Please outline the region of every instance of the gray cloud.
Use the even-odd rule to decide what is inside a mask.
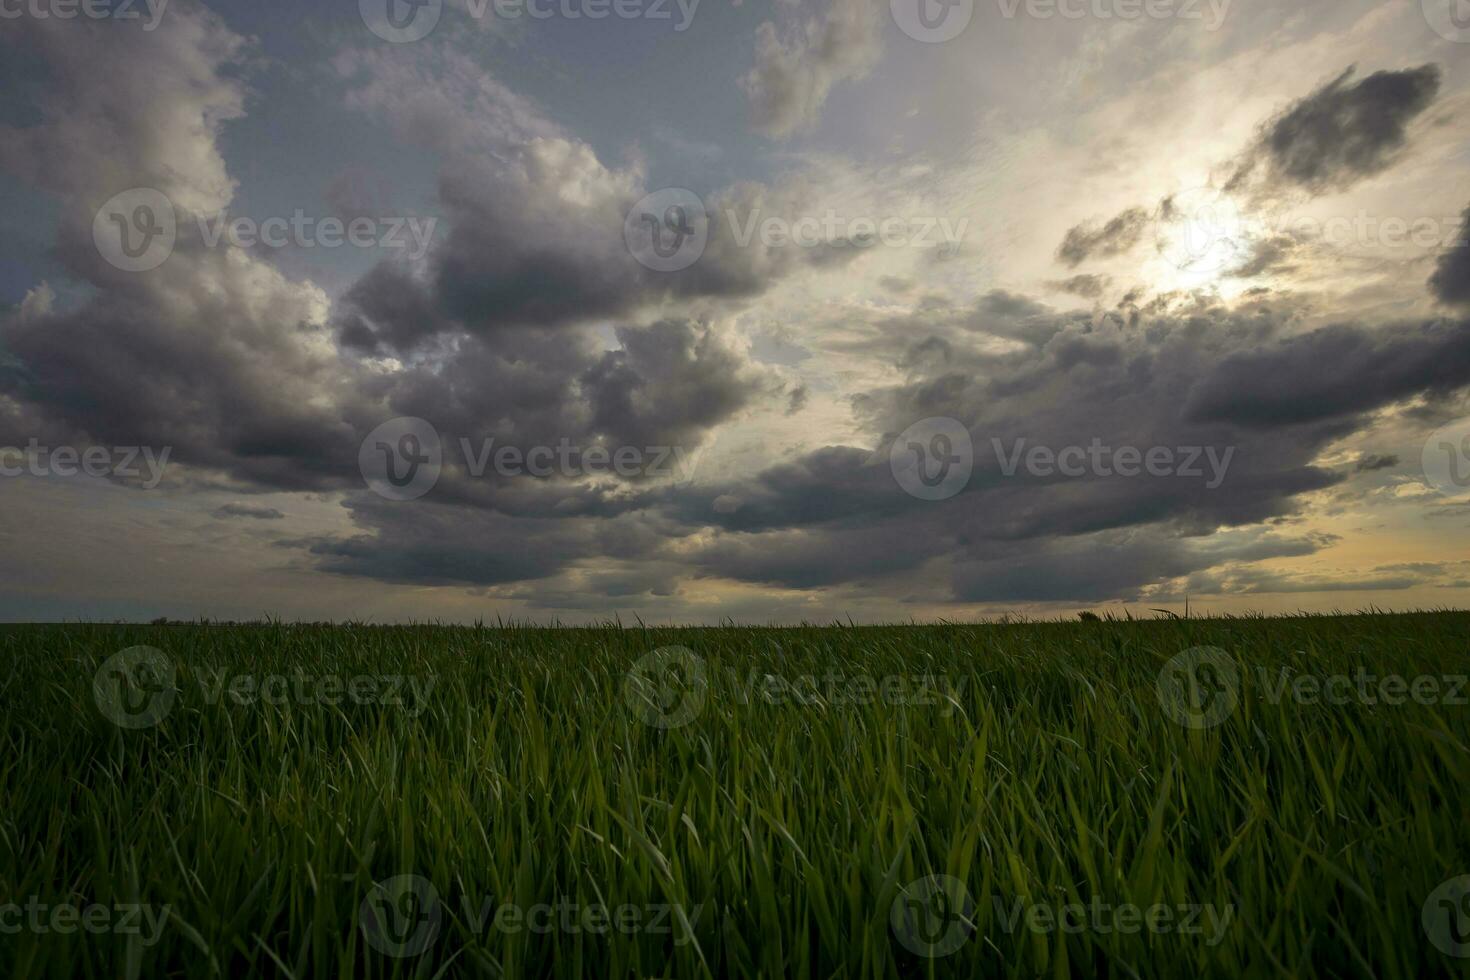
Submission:
[[[263,520],[282,520],[286,516],[280,509],[234,503],[228,503],[217,508],[211,513],[215,518],[224,519],[241,518]]]
[[[1470,385],[1470,334],[1457,324],[1431,323],[1376,329],[1343,325],[1292,335],[1290,306],[1258,301],[1233,310],[1208,305],[1141,313],[1130,328],[1101,330],[1021,297],[997,292],[973,310],[916,319],[907,330],[939,356],[906,361],[913,380],[857,398],[853,406],[875,437],[871,448],[830,446],[698,495],[671,495],[663,508],[683,525],[717,528],[717,535],[696,559],[708,573],[794,588],[873,582],[902,571],[949,568],[952,598],[965,601],[1091,600],[1128,595],[1223,563],[1308,554],[1323,544],[1315,539],[1256,541],[1257,552],[1214,541],[1219,528],[1245,528],[1298,512],[1303,494],[1333,486],[1344,478],[1312,464],[1322,450],[1366,426],[1369,412],[1408,398]],[[1005,475],[998,458],[1023,438],[1032,446],[1199,446],[1233,452],[1231,464],[1219,490],[1179,477],[1140,479]],[[972,433],[975,466],[966,491],[939,504],[915,500],[898,489],[888,468],[888,448],[899,431],[932,415],[959,419]],[[1019,321],[1036,342],[1022,351],[990,354],[984,338],[1011,335]],[[887,329],[873,342],[891,344]]]
[[[879,13],[871,0],[830,0],[824,15],[794,23],[783,31],[772,21],[762,22],[757,31],[754,67],[739,81],[748,98],[752,127],[768,136],[782,139],[814,123],[832,88],[840,82],[862,77],[877,61],[881,49]]]
[[[809,399],[809,391],[805,385],[799,385],[790,390],[788,405],[786,413],[788,416],[797,414],[805,407]]]
[[[1110,284],[1110,277],[1093,274],[1080,274],[1064,280],[1048,282],[1048,286],[1055,290],[1088,299],[1096,299],[1102,296]]]
[[[430,420],[448,441],[496,439],[498,445],[698,447],[710,431],[777,386],[708,320],[682,317],[616,326],[617,349],[582,319],[596,312],[641,305],[639,279],[622,295],[621,207],[636,189],[624,175],[604,169],[585,146],[564,140],[521,110],[493,125],[441,117],[427,133],[450,153],[530,129],[529,149],[477,190],[466,157],[448,160],[443,181],[455,229],[425,276],[405,265],[382,263],[350,291],[342,334],[365,333],[363,346],[417,347],[418,357],[369,364],[337,346],[325,296],[311,284],[292,282],[258,255],[199,242],[190,207],[224,206],[234,188],[217,152],[218,119],[239,110],[241,88],[218,77],[233,70],[243,44],[207,13],[174,16],[155,34],[128,32],[98,49],[42,43],[60,83],[23,139],[29,154],[59,160],[41,179],[64,201],[57,250],[68,271],[93,288],[89,298],[62,307],[45,287],[0,320],[0,441],[24,445],[25,439],[171,447],[172,460],[200,479],[282,490],[361,490],[356,454],[363,434],[388,417],[412,414]],[[401,582],[493,584],[549,576],[593,555],[649,553],[658,539],[632,515],[646,504],[648,490],[606,479],[470,476],[454,461],[422,506],[392,508],[358,491],[347,503],[361,534],[292,542],[327,572]],[[180,215],[178,244],[166,263],[146,274],[122,273],[104,262],[91,243],[91,211],[116,188],[151,183],[172,195]],[[67,99],[97,65],[115,69],[131,123],[119,131],[105,112],[69,114]],[[717,246],[702,280],[712,291],[759,289],[769,273],[761,249],[721,252]],[[508,258],[516,239],[508,233],[503,252],[480,256],[477,222],[495,223],[487,205],[502,207],[543,233]],[[587,192],[590,208],[611,205],[608,222],[558,195],[569,181]],[[579,254],[576,236],[607,225],[619,235]],[[214,516],[276,519],[270,510],[230,503]],[[87,37],[101,27],[80,23],[34,29]]]
[[[1470,208],[1464,213],[1464,222],[1456,244],[1438,258],[1436,268],[1429,282],[1430,289],[1439,300],[1447,305],[1463,307],[1470,307]]]
[[[1407,126],[1432,103],[1440,88],[1441,72],[1437,65],[1427,64],[1415,69],[1376,72],[1354,83],[1354,68],[1349,68],[1331,82],[1291,106],[1264,127],[1256,143],[1247,150],[1226,190],[1243,188],[1254,175],[1270,184],[1295,186],[1316,194],[1344,188],[1389,168],[1407,141]]]
[[[337,320],[343,342],[359,350],[411,352],[458,332],[485,334],[519,326],[560,327],[602,319],[635,317],[640,311],[705,299],[737,301],[756,297],[794,270],[852,261],[862,249],[778,247],[754,238],[744,244],[729,216],[800,214],[800,200],[786,192],[750,183],[733,186],[708,199],[709,236],[704,252],[693,265],[673,273],[648,270],[629,254],[623,238],[624,218],[644,193],[632,174],[608,171],[584,144],[538,140],[524,147],[507,148],[494,157],[446,160],[439,190],[450,228],[422,271],[402,261],[384,261],[356,283],[344,298]],[[569,200],[564,191],[569,185],[582,189],[580,199]]]
[[[222,125],[244,113],[251,45],[202,7],[174,12],[156,33],[101,34],[97,25],[20,22],[16,34],[52,74],[21,124],[0,129],[0,167],[56,199],[56,260],[71,281],[60,291],[41,286],[0,320],[0,444],[29,438],[170,446],[185,471],[216,489],[330,492],[343,498],[353,530],[281,542],[309,566],[337,575],[404,584],[494,589],[539,607],[598,608],[598,597],[671,597],[689,575],[793,589],[981,602],[1086,600],[1138,596],[1179,578],[1241,591],[1313,585],[1322,579],[1242,574],[1248,562],[1311,554],[1332,542],[1255,527],[1296,515],[1307,495],[1348,479],[1314,463],[1384,406],[1460,390],[1470,376],[1465,324],[1342,325],[1305,333],[1292,302],[1245,299],[1229,310],[1210,298],[1134,294],[1108,318],[1060,312],[1032,297],[999,290],[956,304],[908,279],[882,276],[883,302],[842,307],[840,330],[793,317],[778,330],[743,320],[756,359],[796,369],[783,374],[752,364],[734,315],[785,278],[841,266],[863,249],[738,247],[724,213],[802,214],[801,185],[738,183],[707,197],[714,233],[702,259],[679,274],[653,274],[629,257],[621,236],[626,210],[648,190],[647,166],[634,155],[614,166],[470,60],[434,43],[351,52],[334,61],[344,99],[437,166],[436,202],[446,233],[422,263],[381,262],[336,299],[251,252],[203,248],[187,218],[231,203],[236,187],[218,148]],[[692,481],[474,476],[450,459],[433,493],[405,507],[362,492],[356,456],[363,433],[395,414],[428,418],[448,442],[494,438],[498,446],[707,446],[715,429],[763,411],[776,426],[814,399],[813,420],[830,412],[826,354],[872,383],[850,402],[859,437]],[[1340,186],[1391,163],[1439,81],[1432,68],[1333,82],[1268,126],[1258,152],[1260,173],[1311,190]],[[757,128],[780,138],[813,123],[834,85],[859,76],[876,60],[881,19],[869,3],[843,1],[786,34],[763,24],[746,89]],[[1003,475],[991,439],[1040,445],[1206,446],[1236,451],[1220,489],[1189,480]],[[176,254],[151,274],[123,274],[102,262],[90,240],[93,209],[117,190],[142,185],[166,190],[184,218]],[[909,423],[938,414],[962,421],[978,453],[970,488],[948,502],[918,502],[895,486],[887,451]],[[1073,227],[1057,256],[1069,265],[1134,249],[1152,218],[1135,207],[1102,224]],[[1464,249],[1444,255],[1431,285],[1447,303],[1466,299]],[[1264,242],[1234,275],[1264,275],[1291,258],[1288,243]],[[327,186],[328,203],[347,213],[375,198],[347,175]],[[1095,300],[1112,285],[1104,276],[1075,275],[1050,287]],[[212,511],[217,519],[285,520],[278,509],[231,502]],[[1429,573],[1383,568],[1360,579],[1381,585]],[[1397,457],[1365,455],[1358,472],[1398,465]]]
[[[10,358],[0,370],[0,435],[9,438],[37,435],[109,445],[171,446],[174,461],[217,468],[237,478],[297,489],[319,487],[354,468],[349,418],[359,401],[352,367],[337,359],[323,319],[324,299],[316,288],[287,280],[272,267],[245,252],[205,248],[191,216],[227,205],[235,187],[215,146],[221,122],[242,112],[244,85],[226,78],[244,59],[243,42],[203,7],[176,10],[156,32],[117,29],[105,22],[16,21],[6,39],[43,55],[52,81],[40,90],[35,124],[5,133],[0,164],[55,194],[61,203],[55,255],[71,277],[89,287],[87,298],[60,308],[51,289],[43,287],[0,321],[0,339]],[[115,192],[149,186],[168,195],[179,214],[179,240],[170,259],[149,273],[129,273],[107,265],[91,241],[94,211]],[[113,80],[105,87],[94,84],[99,73]]]
[[[1069,230],[1057,252],[1057,260],[1074,268],[1089,258],[1117,255],[1131,250],[1138,242],[1149,224],[1149,214],[1144,208],[1134,207],[1122,212],[1102,225],[1089,223],[1076,226]]]
[[[1288,272],[1293,269],[1290,260],[1300,244],[1296,239],[1288,235],[1274,235],[1249,242],[1249,252],[1239,265],[1227,270],[1228,275],[1238,278],[1253,278],[1276,272]]]
[[[1400,464],[1400,457],[1394,454],[1367,453],[1362,455],[1355,461],[1354,472],[1373,472],[1394,467]]]
[[[1196,422],[1223,422],[1253,428],[1275,428],[1350,417],[1418,393],[1446,393],[1470,384],[1470,331],[1464,323],[1434,321],[1372,329],[1338,324],[1306,334],[1285,338],[1258,349],[1230,354],[1190,392],[1184,408],[1185,417]]]

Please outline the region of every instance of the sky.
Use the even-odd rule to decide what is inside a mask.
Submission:
[[[1217,613],[1468,607],[1470,581],[1470,5],[1461,0],[800,0],[0,0],[0,547],[0,620],[229,619],[709,623],[869,622],[1190,610]]]

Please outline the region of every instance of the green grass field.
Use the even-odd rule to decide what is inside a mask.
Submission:
[[[1334,617],[847,628],[571,629],[326,626],[33,626],[0,628],[4,735],[0,762],[0,974],[8,977],[231,976],[872,977],[897,976],[1381,977],[1470,976],[1470,842],[1469,613]]]

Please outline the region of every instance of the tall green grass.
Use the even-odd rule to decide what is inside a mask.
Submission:
[[[215,976],[878,977],[901,976],[1380,977],[1470,976],[1469,962],[1439,951],[1421,921],[1426,900],[1444,880],[1470,872],[1470,706],[1270,701],[1280,673],[1470,674],[1470,614],[1437,613],[1316,618],[849,628],[576,629],[319,626],[37,626],[0,628],[0,902],[167,904],[170,916],[154,945],[133,934],[0,933],[0,975],[19,977]],[[1016,900],[1055,906],[1091,901],[1231,909],[1224,935],[1006,930]],[[408,704],[237,701],[202,690],[218,668],[238,676],[408,675],[433,688]],[[155,726],[126,730],[105,718],[93,681],[107,657],[140,644],[158,648],[178,667],[171,709]],[[1159,672],[1181,650],[1218,646],[1238,669],[1238,705],[1217,726],[1190,729],[1164,710]],[[476,921],[483,903],[669,906],[672,932],[509,931]],[[434,886],[439,928],[418,956],[385,956],[359,921],[376,882],[412,873]],[[838,674],[845,679],[935,676],[959,693],[932,703],[772,701],[746,683]],[[930,874],[957,878],[969,896],[960,947],[942,958],[917,955],[892,914]],[[649,653],[676,644],[695,654],[709,686],[689,723],[666,729],[643,720],[675,704],[680,688],[645,678]]]

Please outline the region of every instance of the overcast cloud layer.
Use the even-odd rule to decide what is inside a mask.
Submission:
[[[885,620],[1195,604],[1218,610],[1465,605],[1470,591],[1470,184],[1465,177],[1470,46],[1438,34],[1415,3],[1228,4],[1217,28],[1192,19],[1039,18],[981,3],[956,37],[925,41],[925,23],[868,0],[695,6],[692,19],[505,19],[447,3],[426,37],[385,36],[351,3],[302,5],[291,24],[248,4],[171,1],[155,21],[24,16],[4,21],[5,307],[0,317],[0,538],[20,560],[0,590],[0,618],[185,616],[404,619]],[[92,476],[67,472],[59,446],[112,461]],[[41,472],[15,462],[40,445],[53,450]],[[353,222],[361,240],[329,243]]]

